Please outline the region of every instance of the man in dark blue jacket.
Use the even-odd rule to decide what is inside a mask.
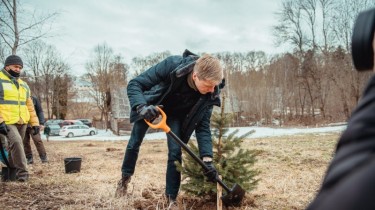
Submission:
[[[118,184],[116,195],[121,196],[126,194],[128,184],[134,172],[140,146],[147,130],[148,126],[143,119],[150,121],[158,117],[159,112],[156,106],[163,105],[163,109],[167,115],[167,123],[171,130],[187,144],[191,135],[195,131],[199,149],[199,154],[210,170],[203,172],[209,180],[214,181],[217,173],[212,163],[212,143],[210,127],[210,119],[214,105],[220,106],[219,92],[224,85],[223,74],[223,70],[218,59],[210,55],[206,54],[200,57],[186,50],[182,56],[171,56],[145,71],[140,75],[130,81],[127,88],[127,92],[131,107],[131,114],[130,121],[134,123],[130,138],[127,146],[122,166],[122,177]],[[181,147],[167,136],[168,152],[168,159],[166,177],[166,189],[165,193],[170,202],[175,202],[180,186],[181,174],[176,170],[175,161],[181,162]]]

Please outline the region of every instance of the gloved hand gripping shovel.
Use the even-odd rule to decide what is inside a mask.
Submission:
[[[166,134],[174,139],[176,143],[177,143],[205,170],[209,170],[202,160],[194,153],[193,153],[187,145],[178,137],[172,132],[170,128],[166,123],[167,116],[166,115],[161,108],[158,107],[159,110],[162,116],[162,118],[160,122],[156,124],[149,123],[146,119],[145,121],[151,128],[156,129],[162,129]],[[221,198],[225,206],[240,206],[243,198],[245,194],[245,190],[242,189],[239,185],[235,184],[232,189],[225,185],[222,180],[218,177],[216,177],[216,181],[226,190],[227,194],[223,195]]]

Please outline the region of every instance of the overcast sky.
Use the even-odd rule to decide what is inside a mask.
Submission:
[[[72,67],[72,71],[82,74],[85,70],[84,65],[88,61],[95,46],[105,43],[112,48],[116,54],[121,54],[129,65],[132,58],[138,56],[145,56],[158,52],[169,51],[173,54],[180,54],[186,49],[196,52],[214,53],[227,51],[232,52],[245,52],[255,50],[262,50],[268,53],[282,52],[282,49],[274,47],[271,27],[277,23],[275,13],[281,6],[281,0],[99,0],[23,0],[28,9],[34,9],[39,13],[50,13],[58,10],[60,14],[53,24],[55,37],[47,42],[54,45]]]

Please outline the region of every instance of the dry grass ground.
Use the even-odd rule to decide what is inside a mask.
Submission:
[[[120,169],[127,141],[104,142],[92,141],[55,141],[45,142],[50,162],[42,165],[38,159],[29,167],[31,176],[29,181],[25,183],[11,182],[0,182],[0,199],[1,209],[138,209],[165,209],[166,205],[163,196],[165,183],[165,172],[167,155],[166,142],[161,140],[158,141],[145,141],[141,149],[135,174],[130,185],[129,195],[121,198],[114,197],[117,182],[120,177]],[[326,135],[308,135],[252,139],[244,140],[244,147],[260,151],[256,167],[262,171],[258,187],[247,195],[243,206],[235,209],[304,209],[309,202],[314,196],[320,184],[335,147],[339,134],[330,134]],[[205,201],[204,198],[195,198],[181,193],[178,202],[180,209],[215,209],[215,203]],[[81,173],[65,174],[64,159],[67,157],[82,157]]]

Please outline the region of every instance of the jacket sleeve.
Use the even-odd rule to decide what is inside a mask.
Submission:
[[[32,99],[34,106],[35,111],[38,118],[39,122],[40,125],[44,125],[45,121],[43,109],[42,110],[41,104],[38,99],[34,96],[32,96]]]
[[[153,66],[138,76],[133,79],[129,81],[127,88],[127,92],[132,111],[135,110],[138,105],[143,104],[147,104],[146,98],[144,96],[144,92],[150,90],[157,85],[163,82],[170,80],[170,74],[178,64],[181,60],[182,56],[171,56],[157,64]]]
[[[208,156],[209,157],[213,157],[212,144],[212,138],[210,126],[210,120],[212,113],[213,108],[212,106],[206,110],[202,119],[197,125],[195,129],[196,137],[197,139],[200,156],[200,157],[204,157]]]
[[[30,115],[30,119],[29,124],[31,124],[31,126],[39,126],[39,122],[38,118],[34,109],[34,105],[31,97],[29,97],[26,102],[27,107]]]

